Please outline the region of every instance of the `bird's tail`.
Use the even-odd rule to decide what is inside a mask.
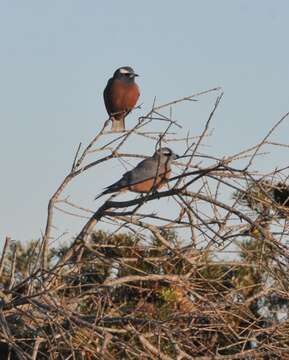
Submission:
[[[97,196],[96,195],[95,200],[99,198],[104,195],[109,194],[113,194],[111,193],[117,192],[122,190],[122,181],[124,180],[120,179],[122,180],[118,181],[111,185],[105,188],[103,192]]]
[[[104,192],[101,193],[94,198],[94,200],[96,200],[104,195]]]
[[[96,200],[104,195],[112,193],[114,190],[113,191],[112,187],[109,187],[107,188],[101,193],[94,198],[94,200]]]
[[[116,132],[121,132],[125,131],[125,118],[123,117],[119,118],[121,119],[116,119],[112,117],[112,124],[111,131]]]

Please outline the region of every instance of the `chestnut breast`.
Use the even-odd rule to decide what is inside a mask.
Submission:
[[[138,86],[136,83],[127,83],[118,79],[110,79],[104,91],[104,100],[107,111],[109,115],[116,113],[114,116],[115,119],[121,118],[132,110],[136,104],[140,94]]]
[[[136,184],[131,185],[127,187],[121,189],[121,191],[129,190],[134,192],[141,193],[148,193],[154,188],[158,189],[165,185],[166,182],[170,177],[171,170],[166,172],[167,173],[157,176],[157,178],[153,178],[145,180]]]

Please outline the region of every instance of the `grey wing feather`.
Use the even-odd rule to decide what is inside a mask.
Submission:
[[[141,182],[145,180],[153,178],[158,174],[162,173],[163,169],[164,171],[164,166],[160,164],[159,163],[156,159],[148,158],[141,162],[132,170],[124,175],[124,179],[122,180],[125,180],[127,185],[133,185]]]
[[[147,158],[139,163],[134,169],[123,174],[122,178],[118,181],[106,188],[106,189],[103,193],[96,197],[96,199],[102,195],[118,191],[122,188],[140,183],[141,182],[148,179],[154,178],[157,174],[161,174],[165,172],[165,166],[161,164],[155,159],[151,158]]]
[[[147,158],[138,164],[135,168],[130,171],[126,172],[118,182],[114,183],[111,187],[116,188],[121,188],[123,187],[137,184],[145,180],[153,178],[156,174],[161,173],[164,167],[160,164],[156,160],[151,158]]]

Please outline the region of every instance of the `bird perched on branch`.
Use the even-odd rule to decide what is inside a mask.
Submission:
[[[103,94],[105,106],[109,116],[112,122],[112,126],[111,130],[117,132],[125,131],[125,117],[129,114],[136,104],[140,94],[138,85],[135,82],[135,77],[138,76],[131,67],[125,66],[116,70],[112,78],[110,78],[105,89]]]
[[[133,169],[125,173],[120,180],[111,185],[107,187],[105,191],[95,198],[96,199],[103,195],[112,193],[125,191],[128,190],[139,193],[148,193],[152,191],[156,190],[162,187],[170,177],[171,171],[171,162],[179,157],[170,149],[166,147],[157,150],[152,157],[150,157],[142,161]]]

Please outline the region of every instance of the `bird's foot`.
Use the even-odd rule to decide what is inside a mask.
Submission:
[[[160,199],[160,194],[157,190],[153,190],[152,194],[154,197],[155,195],[157,199]]]
[[[145,200],[145,195],[144,194],[140,194],[139,199],[140,199],[142,204],[144,204]]]

